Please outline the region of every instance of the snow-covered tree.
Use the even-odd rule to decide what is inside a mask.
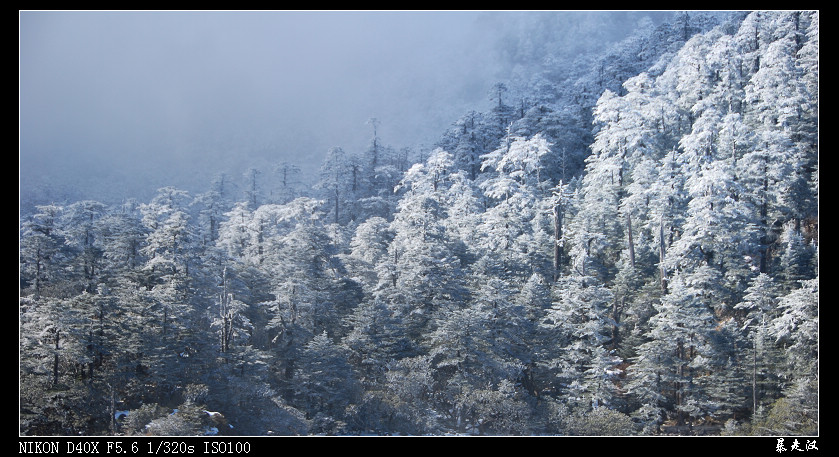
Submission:
[[[614,295],[595,278],[574,275],[562,278],[556,288],[557,298],[546,318],[564,334],[566,339],[554,361],[562,395],[566,402],[583,408],[616,407],[620,401],[621,392],[616,382],[620,371],[617,367],[622,361],[611,346],[613,319],[610,311],[614,300]]]
[[[361,167],[353,158],[348,156],[340,147],[330,149],[320,168],[320,177],[315,187],[323,192],[333,217],[333,223],[344,223],[355,218],[355,210],[353,206],[358,195],[361,191],[362,181]]]
[[[296,396],[302,409],[309,411],[311,416],[322,415],[331,417],[335,420],[344,420],[347,406],[355,402],[358,394],[358,385],[351,366],[348,360],[349,355],[347,349],[338,343],[332,342],[325,332],[317,335],[308,343],[302,351],[295,384]]]
[[[65,240],[59,225],[62,208],[56,205],[44,205],[37,208],[38,212],[32,216],[31,220],[22,222],[21,227],[20,262],[21,284],[22,288],[31,287],[35,298],[39,298],[45,287],[52,281],[58,280],[61,274],[60,266],[62,261]]]

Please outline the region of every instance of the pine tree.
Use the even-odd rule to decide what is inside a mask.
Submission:
[[[356,218],[354,204],[357,197],[362,191],[363,179],[360,166],[340,148],[331,148],[320,169],[320,177],[314,188],[322,190],[333,215],[333,223],[345,223]]]
[[[743,314],[741,334],[749,346],[742,349],[746,350],[751,349],[751,357],[743,357],[749,364],[750,371],[752,411],[756,415],[759,408],[764,407],[780,393],[778,387],[783,383],[776,373],[781,360],[781,355],[772,339],[770,331],[771,322],[778,317],[778,299],[779,289],[772,277],[762,273],[754,278],[741,301],[734,308]]]
[[[377,267],[388,261],[388,248],[393,239],[394,235],[387,220],[374,216],[361,223],[357,226],[350,242],[350,252],[340,257],[348,272],[348,276],[359,282],[367,291],[372,292],[377,286],[378,278]]]
[[[105,213],[106,209],[104,204],[94,201],[81,201],[70,205],[66,208],[62,216],[62,224],[67,246],[76,251],[73,256],[75,261],[71,268],[81,287],[88,292],[93,292],[102,274],[103,253],[102,242],[99,232],[99,220]]]
[[[375,299],[360,303],[352,313],[345,318],[344,325],[350,329],[343,342],[350,351],[349,360],[354,366],[366,391],[384,387],[389,365],[396,361],[411,355],[414,351],[412,342],[406,337],[404,327],[398,317],[393,315],[385,302]]]
[[[716,408],[707,387],[707,375],[715,372],[714,367],[719,356],[718,348],[715,344],[716,320],[711,309],[703,295],[702,289],[684,282],[682,276],[676,276],[670,284],[670,292],[655,305],[657,313],[650,318],[650,330],[646,336],[648,341],[639,346],[637,358],[628,370],[630,376],[629,389],[648,409],[643,415],[660,422],[662,409],[672,420],[683,423],[711,414]]]
[[[211,189],[204,193],[197,196],[193,204],[198,206],[198,220],[201,225],[199,236],[203,241],[204,246],[213,243],[219,238],[219,227],[222,221],[224,213],[229,210],[227,201],[225,195],[225,175],[219,175],[214,178]]]
[[[50,283],[57,283],[61,276],[61,268],[62,258],[66,253],[64,236],[60,229],[59,220],[62,208],[56,205],[37,206],[39,212],[33,215],[30,221],[23,222],[21,226],[21,247],[20,252],[21,288],[31,288],[34,298],[38,299]]]
[[[815,254],[813,247],[805,245],[805,240],[801,233],[795,230],[795,225],[793,221],[785,225],[781,240],[784,245],[784,250],[780,257],[779,266],[779,273],[783,278],[787,289],[790,290],[797,288],[799,281],[813,279],[818,273],[813,271],[812,264]]]
[[[461,302],[466,296],[462,266],[459,258],[451,253],[456,242],[446,230],[447,208],[450,198],[450,178],[453,168],[451,154],[441,150],[435,150],[424,164],[416,164],[406,172],[400,187],[406,190],[400,199],[390,227],[395,237],[388,247],[388,260],[379,265],[379,289],[376,294],[391,305],[395,313],[401,314],[411,338],[418,342],[420,335],[430,331],[434,314],[446,308],[448,304]]]
[[[611,292],[600,284],[596,278],[573,275],[561,278],[557,285],[556,290],[558,295],[552,309],[548,313],[548,319],[566,335],[567,341],[563,343],[554,363],[559,367],[558,376],[563,398],[567,403],[581,408],[614,407],[618,405],[621,394],[616,382],[619,371],[616,367],[621,361],[610,347],[614,322],[609,311],[614,298]]]
[[[317,335],[305,346],[301,354],[300,363],[296,377],[296,397],[302,409],[307,412],[310,417],[321,415],[330,417],[335,420],[342,421],[346,420],[345,411],[349,405],[356,402],[358,391],[358,385],[351,366],[348,360],[348,350],[341,345],[330,340],[325,332]]]
[[[230,211],[224,214],[225,219],[220,223],[219,230],[219,238],[216,245],[226,250],[228,256],[234,259],[254,263],[252,251],[252,234],[250,230],[250,226],[253,216],[251,210],[246,202],[239,202],[233,206]]]
[[[284,204],[289,202],[299,196],[301,184],[300,177],[301,171],[300,167],[287,161],[283,161],[275,166],[274,171],[278,177],[279,181],[279,188],[273,196],[274,203]]]
[[[102,269],[111,275],[111,281],[116,281],[123,275],[138,268],[144,261],[141,250],[146,236],[146,228],[142,225],[140,212],[137,204],[129,203],[104,215],[99,222],[99,229],[102,240],[104,265]]]
[[[786,376],[793,379],[817,375],[818,369],[818,317],[818,278],[802,281],[800,287],[781,297],[778,306],[780,314],[770,322],[770,331],[778,343],[787,348],[787,365]]]
[[[545,214],[542,205],[549,203],[541,199],[544,183],[540,175],[540,161],[549,151],[550,145],[539,134],[532,138],[508,137],[500,147],[491,153],[484,155],[482,169],[491,169],[494,173],[479,185],[491,203],[477,228],[480,238],[477,247],[483,252],[485,267],[515,274],[523,281],[534,272],[544,273],[548,272],[553,249],[545,249],[545,242],[550,239],[549,224],[540,224],[540,211]]]

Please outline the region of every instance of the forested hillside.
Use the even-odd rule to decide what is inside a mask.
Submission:
[[[491,110],[465,113],[428,153],[389,147],[371,119],[373,137],[366,151],[329,150],[316,183],[302,183],[298,165],[284,162],[272,170],[251,169],[245,177],[219,176],[199,195],[166,186],[153,199],[112,205],[90,200],[41,205],[20,217],[20,434],[25,435],[446,435],[657,435],[661,434],[818,435],[818,12],[781,11],[724,14],[684,13],[668,24],[646,27],[612,48],[571,61],[554,60],[549,47],[516,51],[524,65],[515,78],[493,87]]]

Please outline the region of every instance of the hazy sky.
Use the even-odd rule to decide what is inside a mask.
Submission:
[[[117,182],[116,192],[166,185],[168,180],[188,182],[208,170],[225,171],[246,161],[269,163],[290,160],[315,170],[329,148],[338,145],[352,152],[365,147],[373,132],[366,120],[376,116],[383,141],[398,147],[434,140],[457,116],[455,107],[483,102],[491,75],[490,56],[465,45],[475,43],[474,12],[20,12],[20,149],[22,194],[36,183],[55,192],[76,186],[102,191]]]
[[[265,167],[288,159],[314,172],[330,147],[339,146],[352,153],[364,149],[373,134],[367,119],[377,117],[381,140],[397,148],[432,143],[455,120],[470,109],[485,110],[490,86],[498,80],[497,55],[492,48],[501,19],[487,20],[488,13],[474,11],[370,12],[348,11],[324,12],[54,12],[20,11],[20,171],[21,199],[59,199],[69,191],[74,199],[132,196],[144,201],[158,187],[170,185],[192,191],[205,191],[211,174],[252,165]]]

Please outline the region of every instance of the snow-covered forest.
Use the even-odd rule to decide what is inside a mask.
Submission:
[[[87,199],[21,208],[19,274],[20,434],[25,435],[694,435],[818,435],[818,377],[818,13],[811,10],[676,14],[671,22],[643,27],[611,48],[588,52],[573,61],[559,59],[550,44],[508,42],[511,60],[528,63],[490,92],[491,109],[466,112],[425,151],[390,146],[371,118],[369,147],[359,151],[331,148],[314,182],[305,181],[299,165],[285,160],[271,168],[218,176],[199,193],[163,186],[149,201],[127,200],[117,205]]]

